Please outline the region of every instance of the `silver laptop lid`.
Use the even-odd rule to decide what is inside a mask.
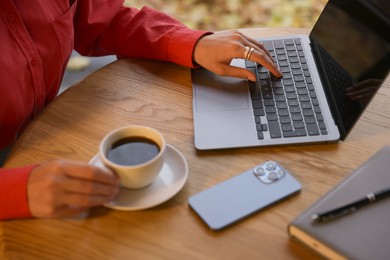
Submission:
[[[388,74],[390,67],[390,1],[386,0],[330,0],[321,15],[310,34],[314,58],[331,108],[334,119],[339,128],[341,139],[345,138],[351,130]]]

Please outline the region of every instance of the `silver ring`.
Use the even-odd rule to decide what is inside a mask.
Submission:
[[[246,60],[249,60],[251,56],[255,49],[251,47],[249,52],[246,58]]]
[[[245,45],[244,58],[245,59],[247,59],[247,57],[251,49],[250,47],[246,46]]]

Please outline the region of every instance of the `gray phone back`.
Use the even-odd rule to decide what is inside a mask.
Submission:
[[[223,228],[261,209],[295,193],[301,190],[301,184],[282,168],[286,172],[283,176],[271,183],[265,183],[260,180],[259,176],[253,172],[256,167],[245,172],[220,183],[210,188],[196,194],[189,198],[189,204],[194,211],[202,218],[211,229],[216,230]]]

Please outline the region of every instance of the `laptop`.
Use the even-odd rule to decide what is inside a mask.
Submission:
[[[220,76],[201,68],[192,70],[194,127],[195,147],[200,150],[312,143],[334,142],[345,139],[389,73],[390,63],[390,0],[330,0],[326,5],[309,36],[297,35],[259,39],[270,52],[283,74],[282,79],[271,76],[268,70],[258,64],[241,59],[233,59],[231,65],[246,68],[257,75],[257,82],[251,82],[246,80]]]

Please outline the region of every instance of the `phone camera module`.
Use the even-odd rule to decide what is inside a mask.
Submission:
[[[285,171],[280,165],[273,161],[270,161],[258,166],[253,169],[253,174],[262,182],[268,184],[272,183],[277,181],[285,175]]]

